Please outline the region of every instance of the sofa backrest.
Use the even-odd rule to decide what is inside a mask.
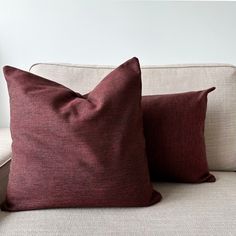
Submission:
[[[209,166],[210,170],[215,170],[236,171],[236,67],[225,64],[204,64],[202,65],[147,66],[142,67],[142,87],[143,95],[147,95],[183,92],[197,90],[203,90],[215,86],[216,90],[208,95],[208,106],[205,131],[207,154]],[[32,66],[30,70],[31,72],[64,85],[82,94],[86,94],[96,86],[98,82],[104,78],[114,67],[108,66],[91,66],[64,64],[57,64],[39,63]]]

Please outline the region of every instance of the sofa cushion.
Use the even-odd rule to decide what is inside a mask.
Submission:
[[[207,156],[210,170],[236,170],[236,98],[235,94],[236,88],[236,69],[234,66],[225,64],[203,64],[203,65],[147,66],[142,68],[142,90],[144,95],[168,94],[189,91],[196,91],[215,86],[218,89],[212,94],[208,104],[208,109],[206,117],[205,135]],[[73,89],[86,93],[90,91],[105,75],[111,71],[113,67],[105,66],[86,66],[74,65],[52,64],[42,64],[36,64],[31,68],[31,72],[38,74],[61,83]]]
[[[4,67],[4,73],[7,81],[10,97],[11,119],[11,130],[13,142],[12,151],[12,159],[6,199],[3,209],[11,211],[47,208],[72,207],[148,206],[157,202],[161,199],[160,194],[154,191],[150,182],[145,149],[141,104],[141,77],[138,59],[133,58],[120,66],[104,78],[89,94],[81,95],[60,84],[12,67]]]
[[[214,184],[208,183],[199,184],[159,183],[156,184],[157,189],[163,194],[163,200],[158,204],[145,208],[106,208],[60,209],[40,210],[10,213],[6,212],[0,212],[0,235],[9,236],[48,236],[55,235],[59,236],[66,235],[70,236],[89,235],[121,235],[147,235],[153,236],[157,235],[172,236],[180,235],[185,236],[210,235],[218,236],[227,235],[236,235],[236,174],[232,172],[213,172],[217,179]]]
[[[144,96],[142,99],[143,119],[144,123],[144,130],[146,142],[146,148],[150,171],[152,180],[165,180],[177,182],[188,182],[192,183],[209,182],[214,182],[215,180],[214,176],[209,173],[206,156],[206,152],[204,134],[205,119],[207,106],[207,94],[215,89],[214,87],[207,90],[182,93],[165,95],[160,95]]]

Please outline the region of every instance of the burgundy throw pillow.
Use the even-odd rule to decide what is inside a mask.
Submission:
[[[148,159],[151,178],[153,181],[160,180],[179,182],[199,183],[202,182],[215,182],[215,177],[209,173],[206,152],[204,136],[204,128],[207,105],[207,94],[216,88],[210,88],[210,89],[202,91],[163,95],[144,96],[142,100],[142,105],[144,116],[144,129],[146,141],[146,148]]]
[[[153,190],[150,182],[144,141],[141,101],[141,75],[139,63],[137,58],[133,58],[120,66],[108,75],[88,94],[82,95],[62,85],[30,73],[9,66],[3,67],[8,87],[10,97],[12,145],[12,159],[6,199],[2,209],[10,211],[50,208],[75,207],[123,207],[146,206],[159,202],[162,196]]]

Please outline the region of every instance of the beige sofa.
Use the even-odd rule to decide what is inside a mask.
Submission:
[[[214,86],[218,89],[209,95],[205,134],[209,167],[218,180],[214,183],[192,184],[170,183],[153,183],[163,195],[163,201],[153,206],[141,208],[87,208],[40,210],[11,213],[5,212],[0,212],[0,235],[7,236],[56,235],[144,235],[188,236],[195,235],[236,236],[236,112],[236,66],[221,64],[207,64],[203,65],[149,66],[142,68],[143,94],[154,94],[173,93],[194,90],[200,90]],[[108,66],[81,66],[62,64],[46,64],[42,63],[31,66],[31,72],[61,83],[83,94],[91,90],[112,68]],[[9,129],[0,129],[0,202],[4,200],[10,163],[11,149],[11,142]]]

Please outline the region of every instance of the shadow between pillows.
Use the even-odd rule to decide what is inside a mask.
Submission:
[[[148,158],[150,173],[152,181],[167,181],[192,183],[211,182],[215,182],[215,177],[211,174],[209,172],[206,154],[206,149],[204,135],[204,130],[207,105],[207,94],[216,89],[213,87],[206,90],[174,94],[144,96],[142,99],[142,105],[144,120],[144,128],[146,143],[146,150]]]
[[[141,104],[141,73],[138,58],[132,58],[107,75],[90,93],[84,96],[60,84],[22,70],[8,66],[4,67],[4,74],[7,82],[10,99],[12,147],[12,158],[6,199],[2,209],[9,211],[31,210],[36,209],[71,207],[137,207],[153,205],[161,200],[161,195],[153,189],[150,181],[146,156]]]

